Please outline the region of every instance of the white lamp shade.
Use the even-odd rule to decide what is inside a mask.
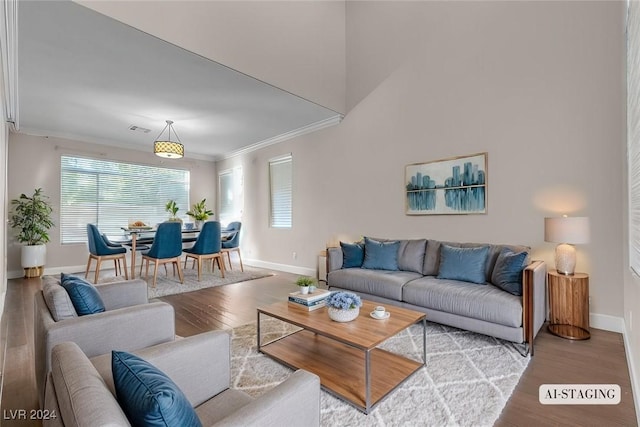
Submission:
[[[589,217],[554,217],[552,218],[545,218],[545,241],[557,243],[580,244],[589,243],[590,238]]]

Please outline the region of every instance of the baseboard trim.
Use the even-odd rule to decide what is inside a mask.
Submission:
[[[625,350],[629,372],[635,409],[637,420],[637,424],[640,425],[640,379],[638,376],[640,373],[636,372],[634,363],[631,362],[635,360],[634,356],[629,338],[631,334],[628,330],[625,323],[623,337]]]
[[[625,326],[624,319],[621,317],[607,315],[595,313],[590,313],[589,325],[593,328],[624,334],[625,330]]]
[[[250,266],[261,268],[269,269],[307,276],[316,277],[317,271],[315,269],[304,267],[269,262],[253,259],[243,259],[243,263]]]

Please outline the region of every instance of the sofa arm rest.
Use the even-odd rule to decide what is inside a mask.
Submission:
[[[529,343],[531,355],[533,355],[533,341],[538,332],[546,320],[546,275],[547,271],[545,262],[541,261],[533,261],[523,270],[523,323],[525,334],[525,341]]]
[[[270,425],[293,426],[320,426],[320,381],[318,376],[303,370],[297,370],[285,381],[250,403],[244,406],[214,425],[217,426],[261,426]]]
[[[51,323],[47,322],[34,326],[36,330],[35,345],[36,380],[41,397],[44,390],[44,380],[50,369],[51,363],[50,355],[54,346],[65,341],[71,341],[76,343],[88,357],[92,357],[110,352],[114,349],[129,351],[146,347],[173,340],[175,336],[175,325],[174,310],[172,306],[163,302],[157,302],[114,310]]]
[[[327,273],[337,270],[341,269],[343,264],[343,253],[341,247],[328,247],[327,250]]]
[[[105,305],[106,311],[148,303],[148,296],[147,283],[141,279],[133,279],[95,285]]]

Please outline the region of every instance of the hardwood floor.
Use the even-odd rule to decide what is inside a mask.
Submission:
[[[615,333],[592,329],[592,338],[587,341],[570,341],[549,334],[544,326],[536,339],[536,352],[495,426],[636,426],[637,424],[622,336]],[[176,314],[176,333],[184,337],[210,330],[232,328],[256,320],[256,306],[282,300],[287,293],[296,289],[293,284],[297,275],[274,271],[274,276],[190,293],[159,298],[174,306]],[[37,405],[33,367],[33,296],[40,288],[40,279],[9,279],[4,313],[0,327],[0,343],[5,344],[4,367],[1,372],[3,381],[0,408],[2,412],[1,424],[9,426],[39,426],[39,422],[32,420],[12,420],[12,411],[36,409]],[[607,406],[565,405],[561,406],[541,405],[538,401],[538,389],[541,384],[557,384],[563,383],[619,384],[622,390],[622,400],[619,405]],[[114,272],[107,270],[101,274],[110,275]]]

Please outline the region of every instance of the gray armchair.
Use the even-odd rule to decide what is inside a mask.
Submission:
[[[319,426],[320,414],[320,382],[318,376],[302,370],[296,371],[285,381],[256,399],[252,398],[240,391],[228,388],[231,380],[230,365],[230,338],[228,333],[223,331],[214,331],[132,352],[146,360],[168,375],[183,392],[194,408],[203,426]],[[74,343],[63,343],[53,349],[52,368],[46,388],[45,409],[56,412],[58,418],[45,421],[43,426],[95,425],[126,426],[130,425],[116,399],[111,370],[111,354],[106,354],[89,360]]]
[[[67,341],[74,341],[84,353],[91,357],[107,353],[116,348],[127,351],[175,340],[175,320],[173,306],[162,302],[148,303],[146,282],[139,279],[95,285],[105,305],[105,312],[82,316],[77,315],[67,293],[57,280],[47,276],[43,281],[43,290],[35,294],[34,321],[34,351],[36,386],[41,407],[44,401],[45,381],[51,365],[50,353],[55,345]]]

